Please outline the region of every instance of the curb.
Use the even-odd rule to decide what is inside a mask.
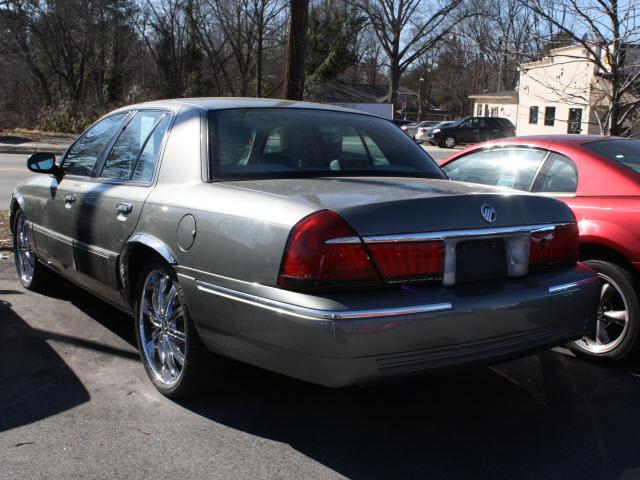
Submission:
[[[16,145],[12,145],[0,144],[0,153],[11,154],[17,154],[21,153],[28,154],[39,152],[45,152],[52,153],[58,155],[64,153],[68,147],[67,145],[63,146],[52,145],[44,144],[34,144]]]

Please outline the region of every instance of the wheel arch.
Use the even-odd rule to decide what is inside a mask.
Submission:
[[[148,234],[135,234],[125,243],[119,256],[118,267],[118,274],[119,286],[127,303],[133,306],[135,295],[135,288],[138,280],[137,276],[143,264],[149,259],[153,257],[158,257],[163,259],[170,265],[174,266],[178,264],[176,259],[171,250],[164,242]]]
[[[14,194],[11,199],[9,213],[9,227],[12,234],[14,233],[14,222],[16,213],[20,209],[25,210],[25,202],[23,197],[19,193],[18,195]]]
[[[638,271],[630,260],[622,253],[616,249],[608,245],[593,241],[587,241],[589,242],[580,243],[580,260],[604,260],[622,266],[634,275],[638,275]]]

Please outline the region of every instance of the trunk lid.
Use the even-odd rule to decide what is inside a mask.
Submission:
[[[400,177],[324,177],[320,178],[254,180],[233,183],[234,187],[285,197],[291,201],[308,205],[316,210],[329,209],[339,214],[362,236],[441,231],[570,222],[574,218],[570,209],[563,203],[552,198],[472,184],[442,180]],[[482,204],[489,204],[496,212],[495,222],[487,222],[480,213]]]

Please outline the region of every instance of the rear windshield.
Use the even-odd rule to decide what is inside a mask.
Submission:
[[[628,139],[613,139],[593,142],[582,145],[583,147],[620,164],[640,174],[640,141]]]
[[[356,175],[446,178],[434,161],[404,133],[390,122],[380,118],[364,115],[307,109],[234,109],[209,112],[210,154],[215,179],[276,178],[319,176],[352,176]]]

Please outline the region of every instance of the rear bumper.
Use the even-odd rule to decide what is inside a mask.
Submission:
[[[180,275],[192,314],[203,339],[210,349],[248,363],[322,385],[337,387],[385,379],[389,377],[470,364],[497,362],[576,339],[594,328],[599,295],[599,284],[594,272],[580,264],[570,269],[543,275],[534,275],[515,281],[462,285],[450,288],[416,288],[378,293],[369,299],[350,295],[326,299],[325,305],[316,297],[294,303],[280,299],[237,290],[184,274]]]

